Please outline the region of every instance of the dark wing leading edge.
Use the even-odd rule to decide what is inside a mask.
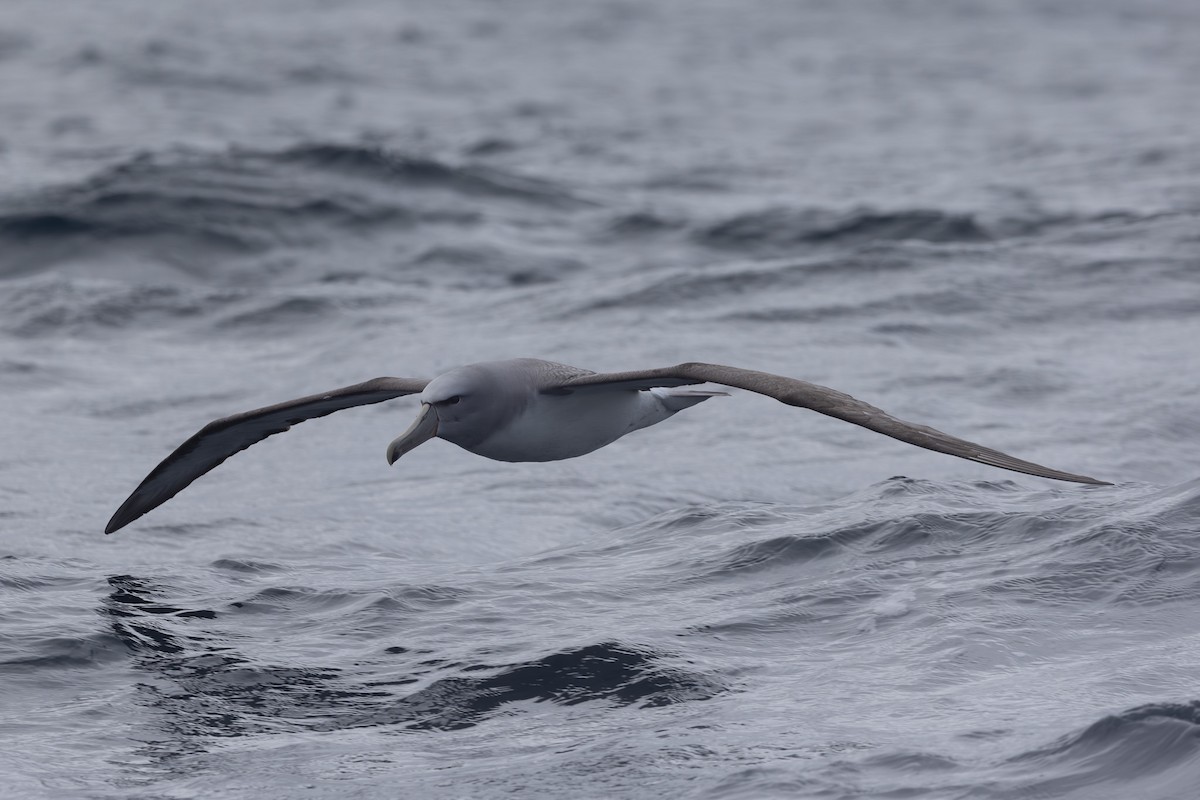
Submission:
[[[115,513],[104,530],[106,534],[112,533],[165,502],[198,478],[231,456],[272,435],[289,430],[292,425],[348,408],[380,402],[422,391],[428,380],[382,377],[361,383],[218,419],[205,426],[154,468]]]
[[[902,421],[873,406],[842,392],[822,386],[773,374],[727,366],[692,362],[664,368],[616,373],[586,375],[566,380],[559,390],[645,389],[711,382],[763,394],[786,404],[808,409],[852,423],[916,446],[1000,468],[1051,479],[1098,485],[1112,485],[1107,482],[1042,466],[947,434],[930,427]]]

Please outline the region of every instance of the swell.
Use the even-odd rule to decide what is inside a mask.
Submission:
[[[1158,797],[1190,796],[1200,772],[1200,700],[1147,704],[1103,717],[1080,731],[1066,736],[1048,746],[1024,753],[1010,760],[1007,765],[1038,778],[1020,781],[1011,796],[1084,796],[1089,792],[1100,791],[1099,796],[1109,796],[1105,790],[1120,785],[1122,796]]]
[[[917,607],[952,610],[948,628],[1003,630],[1010,615],[1081,613],[1096,614],[1100,608],[1117,616],[1173,613],[1171,609],[1200,600],[1200,550],[1193,539],[1198,489],[1194,482],[1167,491],[1062,489],[1033,492],[1010,480],[957,485],[894,479],[824,509],[757,512],[748,527],[742,506],[681,509],[625,532],[621,546],[630,553],[646,543],[642,565],[648,581],[681,587],[734,586],[759,598],[753,606],[722,614],[699,627],[705,630],[759,630],[777,625],[785,629],[801,618],[836,620],[849,631]],[[687,543],[663,552],[661,543],[667,538]],[[604,549],[580,557],[609,559],[614,554]],[[948,576],[935,582],[918,579],[928,573]]]
[[[0,198],[0,278],[40,272],[59,262],[134,243],[151,250],[167,267],[174,256],[188,263],[202,280],[206,276],[205,258],[256,255],[276,248],[317,246],[335,235],[367,235],[377,231],[424,226],[472,227],[502,204],[536,207],[540,216],[589,205],[554,183],[474,164],[454,164],[367,147],[330,144],[305,144],[278,151],[232,149],[221,152],[178,151],[142,154],[110,167],[89,178],[26,195]]]
[[[1043,211],[1019,216],[997,216],[967,211],[959,212],[933,208],[908,208],[880,209],[864,206],[845,209],[809,207],[774,206],[763,209],[736,213],[693,228],[690,235],[692,241],[705,247],[762,253],[823,245],[858,246],[891,242],[920,242],[935,245],[981,245],[1008,240],[1051,235],[1058,240],[1091,242],[1100,237],[1111,238],[1117,229],[1124,238],[1132,226],[1158,223],[1165,220],[1185,225],[1195,216],[1186,212],[1175,214],[1138,214],[1122,211],[1111,211],[1088,214]]]
[[[143,332],[159,327],[179,331],[196,325],[211,333],[253,331],[257,333],[274,329],[299,330],[332,318],[366,314],[377,308],[399,306],[414,299],[413,291],[404,285],[371,278],[353,281],[328,281],[313,285],[287,286],[264,291],[172,283],[131,283],[48,276],[11,280],[7,292],[0,294],[0,331],[21,338],[85,337],[132,329]]]
[[[743,250],[747,248],[789,248],[804,244],[855,243],[875,241],[916,240],[937,243],[978,243],[995,238],[973,214],[954,213],[933,209],[904,209],[886,212],[863,207],[843,212],[828,209],[774,207],[758,211],[741,213],[709,224],[694,233],[694,240],[707,246]]]

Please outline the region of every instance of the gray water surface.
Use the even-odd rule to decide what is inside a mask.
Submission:
[[[544,2],[44,2],[9,0],[0,7],[0,769],[11,798],[777,797],[864,798],[1192,798],[1200,778],[1200,370],[1200,148],[1200,9],[1192,2]],[[466,362],[534,355],[605,372],[702,360],[768,370],[836,387],[899,415],[1052,466],[1115,481],[1114,488],[1052,483],[938,455],[743,392],[710,401],[582,459],[550,464],[497,464],[434,441],[388,468],[383,451],[417,411],[411,398],[340,413],[253,446],[114,537],[101,534],[114,509],[160,459],[211,418],[383,375],[430,376]]]

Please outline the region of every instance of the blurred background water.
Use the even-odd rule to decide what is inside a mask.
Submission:
[[[5,0],[0,10],[0,764],[11,798],[356,797],[1193,797],[1200,777],[1200,449],[1200,226],[1200,8],[1189,2],[792,2],[757,0],[553,3],[545,0],[108,2]],[[252,447],[116,537],[101,535],[109,515],[153,465],[209,419],[380,375],[430,376],[465,362],[530,355],[606,371],[702,360],[763,369],[834,386],[895,413],[1048,465],[1116,481],[1115,488],[1055,484],[929,453],[746,393],[712,401],[577,461],[503,465],[433,442],[388,468],[383,449],[413,418],[411,399],[344,412]]]

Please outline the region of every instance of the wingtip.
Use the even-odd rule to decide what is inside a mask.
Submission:
[[[1094,478],[1085,475],[1065,473],[1058,476],[1049,476],[1056,479],[1069,481],[1085,485],[1104,486],[1112,486],[1116,485],[1115,483]]]
[[[104,530],[105,535],[109,535],[118,531],[145,513],[144,511],[138,514],[129,514],[128,509],[129,503],[128,499],[111,517]]]

